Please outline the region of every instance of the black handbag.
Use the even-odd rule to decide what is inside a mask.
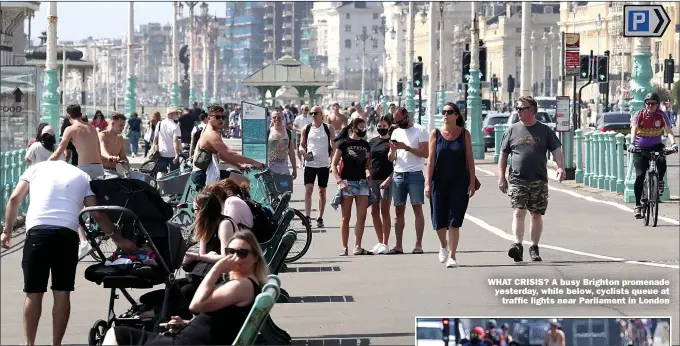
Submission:
[[[194,166],[200,169],[201,170],[207,170],[207,169],[212,161],[212,157],[213,153],[212,153],[206,149],[202,148],[199,148],[194,161]]]

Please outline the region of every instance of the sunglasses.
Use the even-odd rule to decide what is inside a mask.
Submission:
[[[310,112],[310,115],[316,115],[321,113],[319,112],[314,111]]]
[[[249,249],[242,249],[226,248],[226,252],[228,255],[232,255],[236,254],[237,257],[241,259],[246,258],[251,252],[251,250]]]
[[[658,105],[658,103],[656,102],[645,102],[645,105],[650,106]]]
[[[515,107],[516,111],[520,112],[527,109],[531,109],[531,107],[516,107],[516,109]]]
[[[442,115],[452,115],[456,114],[454,110],[443,110],[442,113]]]
[[[217,120],[222,120],[226,117],[224,115],[218,114],[213,114],[215,115],[211,115]]]

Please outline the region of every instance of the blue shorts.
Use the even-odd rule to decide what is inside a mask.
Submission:
[[[346,196],[367,196],[370,194],[370,190],[368,184],[366,184],[366,181],[354,181],[344,180],[344,183],[348,186],[348,191],[343,194]]]
[[[408,196],[412,205],[421,205],[425,203],[424,188],[425,179],[422,171],[417,171],[415,172],[406,172],[402,173],[394,172],[393,175],[392,194],[393,198],[393,205],[396,207],[405,205]]]

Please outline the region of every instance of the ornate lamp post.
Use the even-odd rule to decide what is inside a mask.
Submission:
[[[555,58],[555,45],[556,35],[554,31],[554,27],[551,27],[548,36],[549,40],[550,58],[550,75],[549,86],[551,91],[546,95],[553,96],[554,84],[555,79],[556,75],[555,61],[554,56]]]
[[[481,107],[481,72],[479,68],[479,31],[476,2],[472,2],[472,23],[470,53],[471,51],[470,73],[468,81],[468,91],[467,104],[469,120],[468,130],[470,131],[473,150],[473,155],[475,159],[484,159],[484,144],[482,140],[481,125],[482,120]]]
[[[136,79],[134,74],[133,55],[134,33],[134,2],[130,1],[129,4],[129,20],[127,44],[127,89],[125,95],[125,113],[128,118],[135,112],[136,100],[136,91],[135,93]]]
[[[440,16],[439,21],[439,81],[438,104],[438,110],[442,110],[445,103],[445,99],[444,70],[444,57],[443,53],[444,49],[444,16],[445,2],[440,0],[439,5]],[[441,118],[440,112],[438,112],[436,116]]]
[[[381,24],[378,30],[382,34],[383,40],[383,59],[382,68],[383,72],[382,89],[382,93],[381,97],[382,104],[383,114],[386,114],[387,110],[388,94],[387,96],[388,84],[387,65],[388,55],[385,49],[385,43],[387,40],[386,34],[390,31],[390,28],[386,25],[387,19],[384,13],[381,17]]]
[[[544,32],[541,39],[543,43],[543,67],[546,69],[543,73],[543,77],[542,82],[544,85],[543,92],[543,96],[549,96],[549,83],[547,79],[548,75],[548,51],[550,46],[549,37],[548,33]]]
[[[208,32],[210,28],[211,18],[209,14],[209,6],[206,2],[202,2],[200,6],[201,13],[200,16],[202,26],[203,36],[202,34],[203,41],[202,64],[202,104],[205,109],[207,107],[209,100],[209,90],[208,86],[209,80],[209,67],[210,41]]]
[[[198,1],[185,1],[185,3],[189,8],[189,37],[188,41],[189,55],[189,102],[191,106],[196,102],[195,85],[193,66],[192,62],[194,54],[194,46],[195,24],[194,8],[198,3]]]
[[[50,124],[54,129],[59,128],[59,96],[58,91],[59,81],[57,67],[57,1],[49,2],[49,14],[47,18],[48,25],[46,51],[46,63],[44,83],[45,92],[42,94],[41,115],[41,121]]]
[[[361,72],[361,97],[360,101],[363,107],[366,103],[365,86],[365,71],[366,45],[366,41],[370,39],[375,41],[375,36],[372,34],[368,34],[366,26],[363,26],[361,34],[355,37],[355,40],[362,43]]]
[[[599,55],[600,53],[600,34],[602,29],[603,23],[603,21],[600,14],[597,15],[596,24],[597,35],[596,44],[596,51],[595,55]],[[601,109],[600,105],[601,101],[601,95],[598,88],[597,90],[596,88],[596,111],[598,115],[601,114]],[[597,80],[595,77],[596,83],[593,83],[599,87],[599,83],[598,85]],[[594,76],[597,73],[593,72]]]
[[[171,61],[172,80],[171,97],[171,105],[176,108],[180,106],[180,97],[179,74],[179,65],[178,67],[179,59],[178,54],[179,46],[178,37],[179,39],[178,26],[178,19],[180,12],[181,2],[173,2],[173,13],[172,36]]]
[[[213,26],[211,32],[211,39],[213,43],[213,75],[212,98],[212,103],[214,104],[219,102],[220,100],[218,96],[219,67],[220,55],[219,56],[220,47],[223,43],[226,38],[222,35],[219,35],[219,24],[216,17],[216,21],[213,22]]]
[[[533,32],[532,30],[530,38],[530,42],[531,62],[529,70],[529,85],[531,89],[530,94],[534,96],[536,90],[535,85],[534,73],[535,69],[535,54],[537,43],[534,30]]]

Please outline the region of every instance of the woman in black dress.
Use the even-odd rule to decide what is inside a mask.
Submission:
[[[168,323],[168,328],[175,336],[164,336],[152,332],[130,327],[114,327],[108,331],[103,342],[105,345],[229,345],[233,343],[247,317],[262,286],[265,282],[268,271],[261,249],[254,235],[248,231],[239,231],[232,237],[226,250],[228,255],[216,262],[200,285],[190,305],[190,309],[198,315],[189,322],[174,315]],[[230,280],[222,285],[215,285],[224,273],[229,273]]]
[[[475,171],[470,134],[465,128],[463,118],[458,107],[452,103],[447,103],[443,108],[443,127],[431,131],[429,139],[429,153],[425,186],[425,194],[431,201],[431,216],[433,227],[436,231],[441,245],[439,260],[449,268],[457,266],[456,253],[460,234],[459,230],[462,225],[470,197],[475,194]],[[449,231],[447,240],[447,230]]]

